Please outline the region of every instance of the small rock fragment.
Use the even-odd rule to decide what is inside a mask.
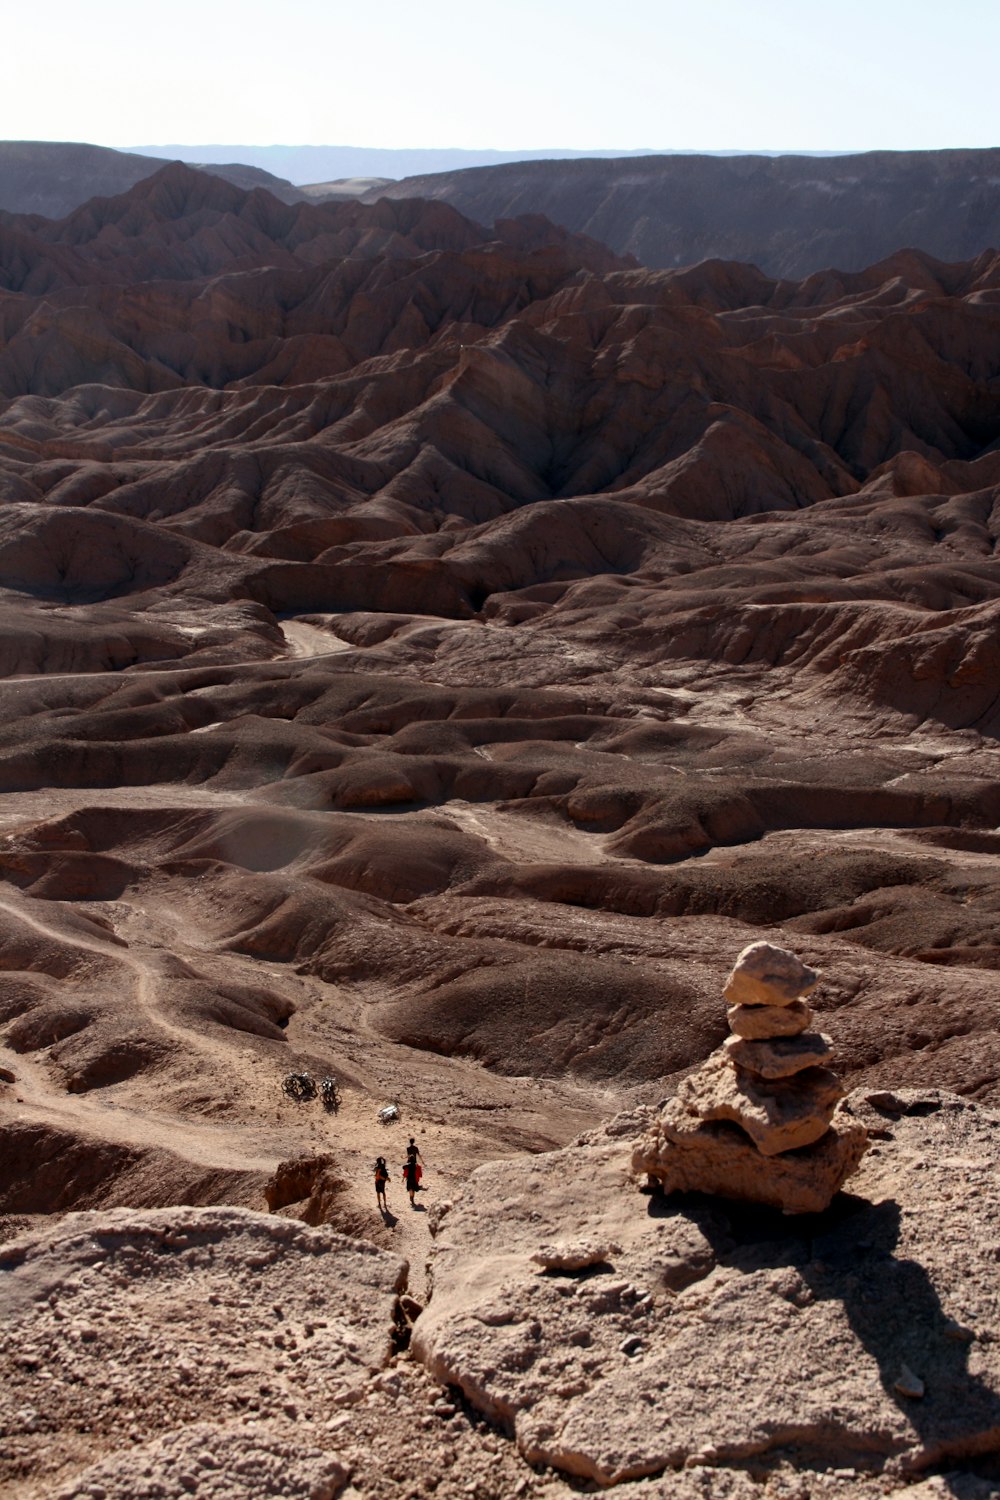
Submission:
[[[620,1247],[613,1243],[585,1240],[570,1242],[559,1242],[541,1247],[530,1259],[547,1270],[576,1271],[594,1265],[607,1263],[621,1253]]]
[[[887,1090],[874,1090],[864,1095],[866,1101],[881,1112],[899,1116],[905,1112],[906,1105],[897,1095]]]
[[[923,1382],[907,1365],[903,1364],[898,1377],[894,1383],[894,1388],[901,1394],[913,1399],[919,1399],[925,1395],[925,1386]]]

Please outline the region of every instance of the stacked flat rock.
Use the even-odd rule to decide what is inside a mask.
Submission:
[[[827,1066],[831,1051],[830,1038],[812,1029],[813,1011],[805,998],[815,987],[820,976],[789,951],[760,941],[742,950],[725,986],[731,1037],[681,1084],[651,1132],[634,1149],[633,1168],[658,1178],[666,1191],[695,1190],[764,1203],[792,1213],[824,1210],[849,1174],[855,1170],[868,1144],[865,1127],[837,1108],[846,1093],[837,1075]]]

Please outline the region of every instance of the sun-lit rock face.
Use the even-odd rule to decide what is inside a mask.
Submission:
[[[288,1423],[320,1407],[329,1412],[363,1399],[373,1377],[388,1364],[393,1348],[393,1312],[408,1272],[405,1260],[365,1243],[270,1215],[233,1207],[77,1213],[51,1222],[0,1250],[0,1367],[4,1372],[0,1414],[10,1442],[3,1465],[44,1476],[43,1489],[54,1495],[53,1473],[105,1459],[100,1494],[174,1495],[194,1488],[174,1475],[209,1470],[213,1494],[260,1497],[276,1493],[333,1500],[347,1480],[348,1470],[310,1434],[297,1451],[288,1441]],[[59,1493],[92,1494],[100,1476],[93,1474]],[[309,1349],[300,1371],[288,1355],[302,1343]],[[236,1422],[240,1412],[255,1415],[252,1433]],[[90,1433],[89,1443],[74,1447],[70,1433]]]
[[[825,1208],[859,1162],[868,1142],[865,1128],[836,1110],[846,1091],[828,1064],[832,1051],[828,1036],[803,1030],[791,1035],[767,1018],[784,1014],[814,990],[820,977],[791,952],[760,941],[743,949],[725,986],[725,998],[736,1003],[729,1011],[752,1016],[751,1040],[735,1032],[680,1087],[633,1154],[633,1167],[660,1181],[665,1191],[694,1190],[762,1203],[791,1212],[818,1212]]]
[[[435,1294],[413,1331],[416,1356],[442,1381],[459,1385],[473,1406],[510,1431],[526,1459],[644,1496],[643,1476],[662,1476],[652,1496],[731,1495],[751,1459],[756,1470],[815,1496],[875,1497],[879,1484],[903,1497],[907,1480],[945,1459],[960,1494],[985,1495],[961,1475],[977,1454],[994,1453],[1000,1404],[995,1257],[1000,1116],[938,1091],[853,1092],[843,1107],[854,1128],[875,1138],[849,1188],[824,1211],[806,1217],[719,1196],[643,1194],[627,1171],[627,1141],[642,1112],[623,1117],[555,1154],[483,1166],[438,1223],[432,1260]],[[780,1155],[761,1162],[765,1172],[790,1160]]]
[[[740,953],[723,989],[724,998],[732,1005],[751,1007],[753,1011],[794,1005],[814,990],[819,980],[819,974],[801,962],[795,954],[767,942],[761,941],[749,945]]]

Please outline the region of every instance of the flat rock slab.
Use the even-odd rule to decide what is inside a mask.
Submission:
[[[832,1045],[829,1037],[817,1032],[804,1032],[798,1035],[751,1040],[733,1036],[727,1039],[722,1046],[733,1063],[765,1079],[782,1079],[791,1077],[807,1068],[823,1065],[832,1055]]]
[[[787,1213],[818,1213],[826,1209],[847,1178],[855,1171],[867,1146],[867,1133],[858,1120],[842,1113],[834,1116],[831,1126],[819,1140],[800,1150],[765,1158],[741,1131],[725,1123],[706,1123],[680,1146],[665,1136],[658,1123],[636,1146],[632,1160],[633,1170],[656,1177],[665,1193],[697,1191],[748,1202],[762,1203]]]
[[[932,1092],[907,1094],[905,1114],[891,1119],[854,1094],[846,1107],[862,1124],[881,1133],[850,1185],[825,1214],[796,1219],[699,1195],[669,1199],[642,1194],[628,1175],[620,1125],[552,1155],[486,1165],[473,1174],[463,1200],[439,1220],[433,1257],[434,1297],[415,1327],[413,1349],[438,1379],[459,1385],[478,1408],[509,1427],[526,1457],[605,1484],[708,1465],[719,1478],[704,1494],[740,1496],[744,1470],[784,1461],[819,1478],[845,1468],[902,1482],[932,1465],[959,1469],[964,1459],[1000,1448],[1000,1328],[996,1252],[1000,1237],[1000,1117],[952,1096]],[[541,1271],[531,1257],[559,1240],[621,1245],[613,1263],[573,1272]],[[895,1386],[905,1368],[923,1382],[923,1397],[906,1397]]]
[[[406,1263],[397,1257],[324,1228],[235,1208],[173,1209],[74,1213],[42,1231],[13,1241],[0,1249],[0,1426],[6,1434],[0,1480],[107,1462],[140,1474],[132,1448],[136,1439],[184,1447],[185,1463],[196,1464],[188,1426],[214,1416],[199,1453],[230,1452],[221,1429],[238,1417],[285,1426],[360,1399],[391,1354],[396,1295],[405,1283]],[[247,1468],[266,1477],[276,1462],[259,1456]],[[301,1471],[319,1484],[322,1476],[307,1465]],[[183,1427],[189,1437],[166,1439]],[[329,1465],[325,1485],[337,1477]]]
[[[783,1036],[794,1036],[807,1030],[814,1018],[812,1007],[804,1000],[796,1000],[785,1006],[767,1005],[730,1005],[727,1010],[727,1018],[731,1032],[736,1036],[750,1040]]]
[[[846,1093],[837,1075],[829,1069],[812,1066],[784,1080],[764,1080],[736,1070],[724,1045],[683,1081],[675,1098],[666,1105],[661,1121],[664,1134],[682,1144],[708,1121],[730,1121],[743,1129],[761,1153],[769,1156],[807,1146],[820,1138],[829,1126],[836,1106]]]

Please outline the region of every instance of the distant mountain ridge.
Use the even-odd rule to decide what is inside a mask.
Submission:
[[[845,156],[653,155],[529,160],[407,177],[400,181],[357,169],[379,154],[352,147],[352,160],[339,160],[340,179],[322,175],[322,154],[336,148],[315,148],[311,168],[321,176],[303,188],[249,163],[188,163],[245,191],[264,188],[283,204],[415,198],[446,203],[481,225],[534,213],[654,269],[675,269],[715,258],[757,265],[766,275],[798,279],[832,266],[849,272],[888,258],[908,246],[944,262],[965,261],[1000,244],[1000,150],[881,152]],[[162,170],[162,159],[76,143],[0,142],[0,215],[18,212],[62,220],[91,198],[112,198]],[[205,153],[243,148],[175,148]],[[278,153],[299,148],[253,148]]]
[[[79,142],[0,141],[0,212],[37,215],[59,220],[93,197],[112,197],[127,191],[137,183],[162,170],[163,160]],[[231,162],[227,163],[196,163],[196,169],[220,177],[245,191],[264,186],[284,203],[298,202],[304,197],[290,183],[253,165]]]
[[[334,180],[368,176],[394,179],[530,161],[594,159],[622,159],[693,154],[652,148],[579,150],[559,148],[514,150],[442,148],[410,148],[392,149],[328,145],[194,145],[170,144],[134,146],[127,149],[163,159],[178,159],[197,164],[234,160],[265,169],[301,186]],[[747,154],[739,152],[697,153],[723,156]],[[838,155],[834,152],[801,153],[807,156]],[[755,154],[769,156],[783,153],[763,151]]]
[[[66,296],[74,304],[81,288],[134,286],[152,282],[195,283],[202,277],[267,270],[311,282],[315,272],[377,257],[407,261],[434,252],[464,253],[482,245],[501,244],[519,252],[570,263],[570,272],[602,273],[634,266],[584,237],[572,236],[536,215],[487,229],[472,223],[446,204],[411,200],[367,205],[352,201],[281,204],[269,191],[241,189],[208,172],[170,162],[125,193],[91,200],[60,221],[34,216],[0,215],[0,291],[32,297]],[[0,319],[0,398],[5,390],[3,370],[17,342],[16,319]],[[46,362],[40,326],[34,325],[24,350],[37,375]],[[90,336],[74,371],[83,379],[94,358]],[[403,313],[386,291],[380,299],[381,312],[391,319]],[[157,388],[158,375],[151,377],[150,388]]]
[[[962,261],[1000,244],[1000,149],[929,152],[878,152],[827,158],[792,156],[651,156],[635,159],[526,162],[408,178],[369,196],[432,198],[447,202],[478,222],[537,212],[577,233],[584,233],[652,268],[668,269],[716,258],[752,263],[769,275],[799,278],[829,266],[855,271],[891,255],[903,247],[915,247],[943,261]]]

